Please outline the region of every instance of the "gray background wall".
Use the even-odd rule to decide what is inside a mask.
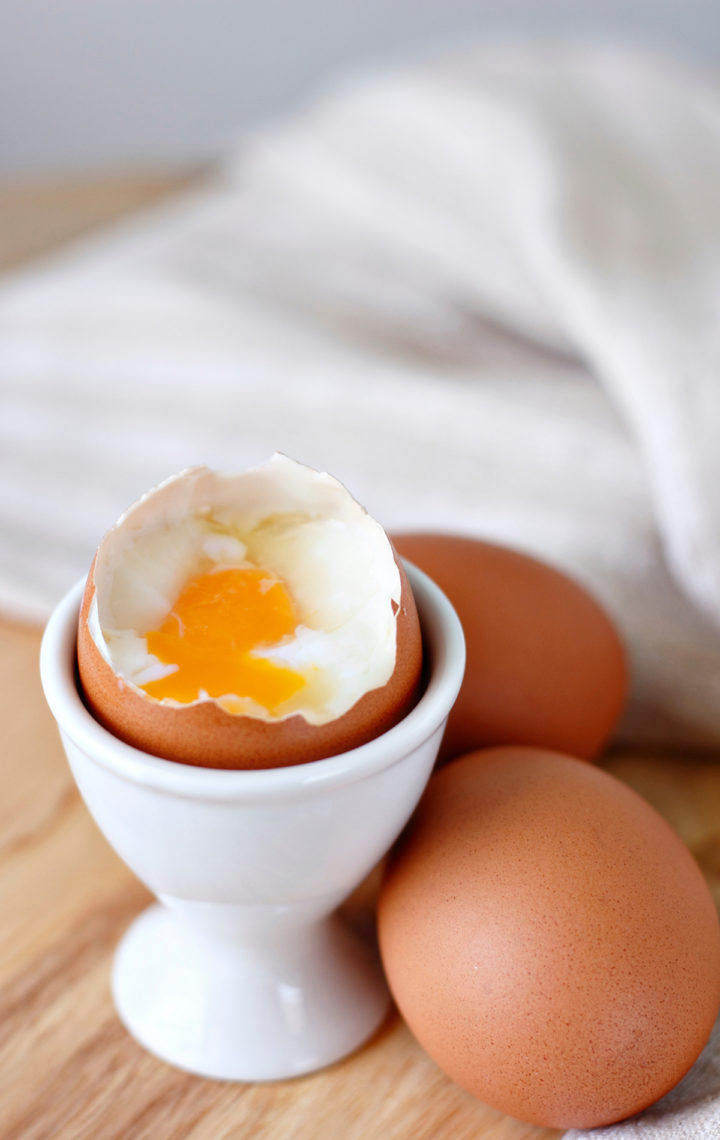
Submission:
[[[136,166],[171,167],[211,156],[246,126],[287,108],[349,68],[415,54],[463,39],[501,34],[594,35],[638,41],[720,65],[720,0],[260,0],[254,4],[244,0],[0,0],[0,176],[6,179],[45,172],[119,169]]]

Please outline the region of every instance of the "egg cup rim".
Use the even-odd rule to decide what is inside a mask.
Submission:
[[[432,642],[433,656],[423,693],[413,708],[398,724],[361,746],[323,759],[265,769],[220,769],[180,763],[150,754],[120,740],[95,719],[83,701],[77,678],[76,651],[77,622],[86,579],[79,580],[58,603],[45,626],[40,651],[40,675],[45,697],[60,730],[93,760],[127,781],[186,798],[218,800],[251,800],[312,794],[317,788],[351,783],[398,763],[423,743],[447,717],[461,688],[465,665],[465,642],[461,623],[448,598],[432,579],[409,561],[402,559],[417,605],[423,639],[424,655]]]

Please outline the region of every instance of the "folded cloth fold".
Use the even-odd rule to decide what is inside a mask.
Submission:
[[[620,623],[633,657],[632,700],[619,734],[625,739],[716,746],[720,743],[720,90],[714,77],[637,51],[563,45],[474,49],[355,81],[289,120],[240,143],[202,188],[5,281],[0,287],[0,602],[6,613],[42,620],[67,586],[86,570],[101,534],[130,501],[162,478],[194,462],[238,469],[278,449],[336,474],[386,527],[454,530],[514,544],[566,568],[596,592]],[[594,1136],[656,1140],[718,1137],[717,1042],[658,1109]]]
[[[686,68],[641,55],[596,48],[473,50],[419,71],[394,75],[330,100],[300,128],[291,125],[282,139],[271,136],[255,148],[249,168],[266,211],[269,184],[308,202],[316,226],[303,236],[308,258],[330,223],[343,235],[334,246],[347,257],[349,237],[355,246],[349,274],[323,258],[297,279],[297,243],[268,242],[277,259],[263,258],[276,288],[309,287],[332,309],[354,283],[349,305],[357,306],[357,281],[350,275],[370,269],[360,304],[367,316],[386,321],[394,297],[407,297],[417,335],[454,346],[460,324],[488,316],[539,342],[568,350],[584,361],[615,402],[642,455],[666,550],[684,587],[720,628],[720,398],[717,379],[720,359],[720,83]]]

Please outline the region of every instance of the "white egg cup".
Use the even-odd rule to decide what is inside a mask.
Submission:
[[[122,939],[114,959],[112,991],[119,1016],[136,1039],[151,1052],[182,1069],[213,1078],[250,1081],[287,1078],[323,1067],[352,1052],[376,1030],[388,1010],[389,998],[376,950],[338,916],[337,908],[383,856],[412,814],[433,768],[447,716],[460,689],[465,659],[463,633],[449,601],[423,573],[407,566],[421,619],[428,683],[418,704],[400,724],[360,748],[317,762],[257,771],[207,769],[169,762],[128,746],[99,725],[84,706],[77,685],[75,644],[82,582],[59,604],[46,627],[41,650],[41,680],[78,787],[97,824],[123,860],[160,900],[137,918]]]

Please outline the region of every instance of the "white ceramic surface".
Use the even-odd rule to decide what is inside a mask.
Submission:
[[[390,1004],[376,951],[336,916],[336,909],[387,851],[414,809],[432,769],[444,726],[462,681],[465,654],[461,626],[447,599],[425,575],[407,566],[421,619],[429,677],[422,699],[399,725],[360,748],[315,763],[260,771],[221,771],[172,763],[131,748],[103,729],[86,710],[75,683],[75,637],[82,582],[60,603],[47,625],[41,651],[41,681],[76,781],[90,812],[117,853],[161,901],[136,919],[119,946],[113,969],[113,995],[119,1015],[133,1035],[148,1049],[175,1065],[206,1076],[242,1080],[278,1079],[314,1070],[350,1053],[373,1033]]]

